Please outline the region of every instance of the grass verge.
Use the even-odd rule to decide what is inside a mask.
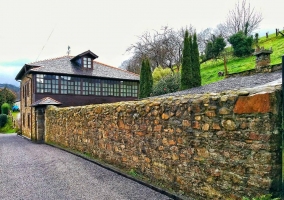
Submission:
[[[15,133],[16,131],[16,130],[13,126],[13,124],[11,116],[8,116],[8,118],[7,122],[4,127],[1,127],[0,129],[0,133],[7,133],[7,134],[11,133]]]

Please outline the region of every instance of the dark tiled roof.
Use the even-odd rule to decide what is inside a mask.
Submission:
[[[139,80],[139,75],[135,74],[131,72],[114,67],[94,61],[93,62],[93,70],[87,69],[85,69],[79,66],[74,62],[69,61],[74,57],[72,56],[66,56],[62,57],[34,62],[26,65],[33,67],[30,70],[30,72],[42,72],[49,73],[66,74],[75,75],[92,76],[96,77],[113,78],[117,79],[134,80]]]
[[[35,102],[31,105],[33,107],[47,105],[61,105],[62,103],[49,97],[44,97],[46,98],[43,98]]]

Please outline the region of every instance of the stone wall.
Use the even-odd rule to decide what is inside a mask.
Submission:
[[[282,68],[282,63],[279,64],[271,65],[260,67],[256,69],[247,70],[242,72],[235,73],[229,74],[226,75],[226,78],[234,77],[245,76],[249,76],[259,73],[269,73],[283,69]]]
[[[145,100],[134,102],[125,102],[77,107],[59,108],[50,105],[46,111],[46,141],[58,144],[71,149],[90,154],[94,157],[126,170],[133,170],[148,178],[151,183],[159,183],[173,190],[184,194],[195,199],[239,199],[244,196],[253,196],[270,193],[278,194],[281,189],[281,116],[281,86],[264,87],[266,88],[250,89],[243,91],[229,91],[220,93],[197,95],[190,95],[178,97],[168,97]]]

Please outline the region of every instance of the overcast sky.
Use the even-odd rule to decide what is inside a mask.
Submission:
[[[175,29],[192,25],[196,28],[198,32],[210,27],[215,28],[217,24],[224,22],[229,10],[233,8],[237,0],[133,0],[29,0],[0,0],[0,83],[10,83],[20,85],[14,79],[19,70],[25,63],[62,56],[66,55],[68,44],[71,48],[71,55],[77,55],[89,49],[99,56],[98,61],[117,67],[131,55],[124,52],[131,44],[137,42],[137,36],[142,35],[145,31],[158,30],[163,26],[168,26]],[[283,12],[283,0],[248,0],[255,9],[263,14],[264,19],[261,24],[260,31],[271,31],[277,28],[283,29],[284,24],[281,15]]]

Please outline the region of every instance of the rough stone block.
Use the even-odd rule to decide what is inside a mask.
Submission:
[[[268,93],[264,93],[266,94],[258,94],[251,96],[240,96],[237,101],[233,111],[237,114],[254,113],[266,113],[272,111],[271,104],[270,94]]]
[[[192,128],[196,129],[200,129],[200,123],[197,121],[193,121],[192,124]]]
[[[170,116],[168,114],[164,113],[162,115],[162,119],[166,120],[170,118]]]
[[[190,127],[191,125],[189,121],[187,120],[183,120],[182,123],[182,125],[186,127]]]

